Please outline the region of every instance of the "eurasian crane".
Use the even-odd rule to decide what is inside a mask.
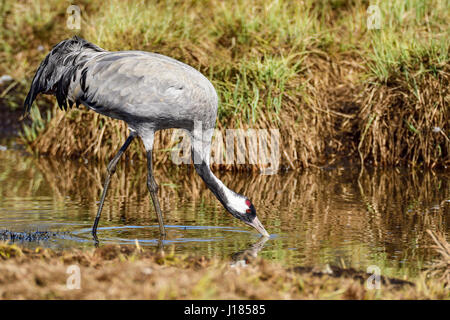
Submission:
[[[117,163],[135,137],[139,136],[143,141],[147,155],[148,176],[147,183],[158,219],[161,237],[166,234],[159,202],[157,195],[158,187],[154,178],[152,163],[152,154],[155,131],[164,129],[179,128],[186,130],[191,140],[192,157],[196,171],[228,212],[245,223],[253,227],[265,237],[270,236],[257,217],[255,208],[248,198],[227,188],[211,171],[209,162],[212,136],[216,120],[218,105],[217,94],[211,82],[195,69],[181,62],[166,56],[154,53],[139,51],[123,51],[111,52],[103,49],[79,37],[76,36],[56,44],[38,67],[24,104],[25,114],[29,111],[38,93],[55,95],[60,108],[66,110],[75,103],[77,107],[82,104],[96,112],[127,123],[130,133],[124,144],[108,165],[106,178],[98,210],[92,230],[93,237],[97,242],[97,228],[111,177],[115,172]]]

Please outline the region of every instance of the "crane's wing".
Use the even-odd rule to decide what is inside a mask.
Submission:
[[[160,119],[169,118],[180,118],[196,112],[201,112],[203,108],[217,108],[217,95],[212,85],[201,73],[189,66],[168,57],[151,53],[136,51],[122,51],[101,53],[87,63],[79,73],[79,82],[72,88],[72,95],[78,100],[98,112],[112,117],[124,120],[142,118],[146,120],[156,118]]]

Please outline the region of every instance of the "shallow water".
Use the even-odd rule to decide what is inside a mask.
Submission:
[[[256,206],[259,218],[272,237],[264,243],[258,243],[261,236],[226,212],[195,173],[187,168],[157,164],[156,176],[161,189],[159,194],[168,234],[163,246],[179,252],[229,258],[235,253],[255,246],[260,256],[289,266],[300,265],[323,266],[329,264],[365,270],[370,265],[377,265],[386,276],[414,276],[436,256],[430,247],[431,241],[426,229],[444,232],[447,237],[450,230],[450,174],[446,172],[427,172],[395,169],[387,170],[366,170],[360,174],[359,168],[340,167],[291,172],[268,176],[254,174],[215,172],[230,188],[249,197]],[[96,212],[107,164],[28,156],[10,146],[0,152],[0,228],[16,232],[43,231],[61,232],[43,241],[21,241],[24,245],[33,247],[37,245],[56,248],[94,247],[90,232]],[[146,186],[146,164],[129,161],[120,164],[111,184],[103,212],[98,234],[101,245],[110,243],[135,244],[136,238],[141,246],[157,246],[159,237],[158,225]]]

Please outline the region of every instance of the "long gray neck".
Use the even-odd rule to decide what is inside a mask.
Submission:
[[[209,165],[203,161],[199,164],[194,164],[195,168],[197,172],[209,188],[222,204],[226,208],[228,208],[228,204],[229,200],[227,196],[234,193],[224,185],[212,172]]]

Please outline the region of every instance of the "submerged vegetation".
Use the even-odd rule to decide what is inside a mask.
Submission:
[[[198,69],[210,79],[218,91],[220,101],[218,127],[223,131],[227,128],[279,129],[281,163],[284,167],[295,168],[332,163],[344,157],[380,165],[422,165],[430,167],[449,165],[449,43],[448,12],[445,1],[405,0],[379,2],[380,29],[369,29],[368,24],[374,13],[368,9],[371,3],[362,0],[296,1],[228,1],[211,0],[197,1],[118,1],[98,2],[85,0],[76,2],[81,10],[81,30],[71,30],[66,27],[68,3],[60,1],[14,1],[4,0],[0,7],[1,39],[0,72],[12,75],[15,85],[14,95],[23,98],[38,64],[55,43],[76,34],[108,50],[141,50],[157,52],[180,60]],[[24,126],[23,140],[33,152],[70,157],[91,157],[106,160],[125,138],[127,129],[123,123],[80,109],[74,109],[65,113],[58,111],[53,98],[39,98],[31,117],[36,123]],[[174,144],[169,130],[158,133],[156,141],[157,159],[165,160]],[[21,99],[1,93],[0,99],[12,107],[18,107]],[[129,153],[129,157],[140,158],[144,155],[136,144]],[[229,169],[249,166],[221,165]]]

